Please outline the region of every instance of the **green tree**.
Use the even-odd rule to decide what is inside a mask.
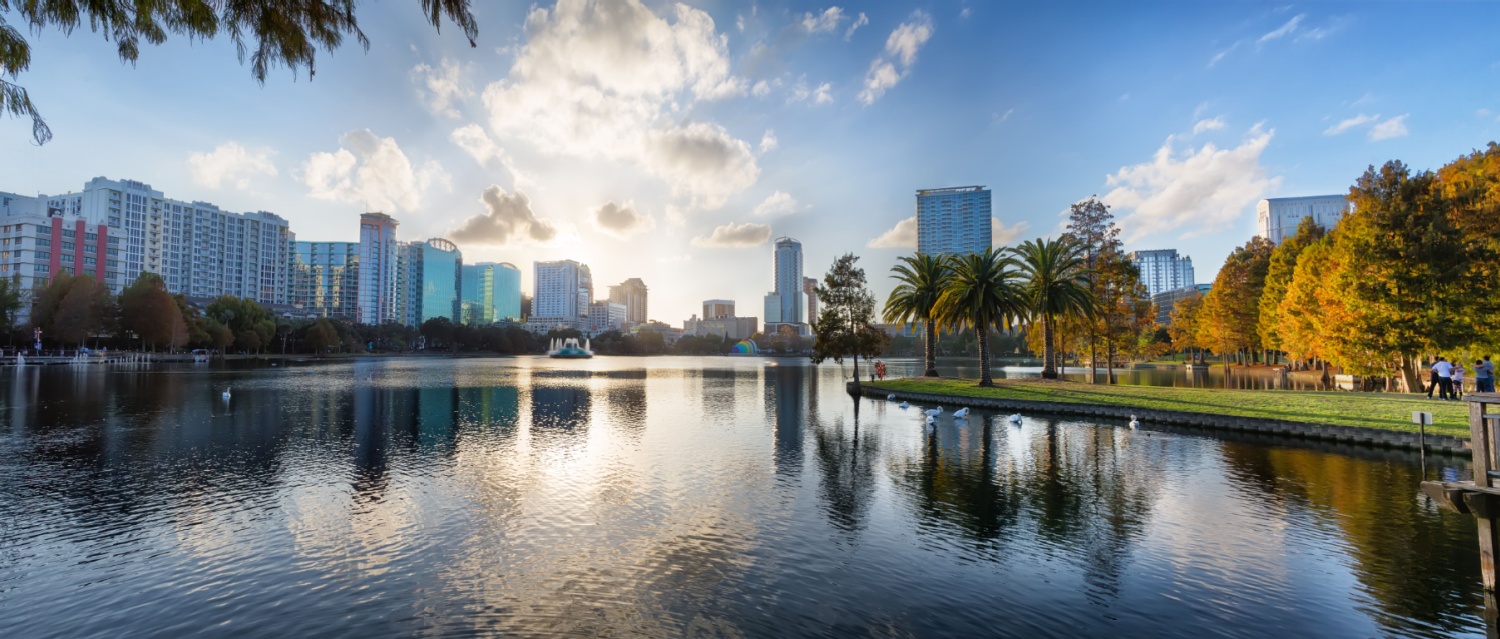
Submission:
[[[1065,235],[1055,240],[1040,238],[1022,243],[1013,250],[1023,278],[1021,294],[1026,315],[1033,324],[1040,320],[1043,330],[1043,378],[1057,379],[1055,334],[1059,317],[1085,319],[1094,317],[1096,300],[1091,290],[1081,244],[1071,236]]]
[[[1342,264],[1333,261],[1333,236],[1326,235],[1302,251],[1298,258],[1293,274],[1277,310],[1278,323],[1277,334],[1278,344],[1292,362],[1303,362],[1315,358],[1328,359],[1331,353],[1327,337],[1346,316],[1341,295],[1329,286],[1333,274],[1341,270]]]
[[[845,356],[852,356],[855,388],[860,386],[858,359],[863,354],[867,359],[879,355],[886,345],[887,335],[872,324],[875,314],[875,298],[866,286],[865,270],[856,266],[857,257],[850,253],[836,259],[816,291],[820,307],[811,358],[815,364],[830,359],[840,363]]]
[[[304,338],[304,342],[307,348],[315,354],[324,354],[330,349],[339,345],[340,339],[337,331],[329,320],[324,317],[315,322],[308,329]]]
[[[50,335],[61,343],[82,345],[88,338],[103,330],[112,300],[106,287],[96,282],[91,276],[85,274],[70,278],[68,289],[51,318]]]
[[[1133,350],[1137,345],[1142,331],[1152,322],[1151,305],[1147,289],[1140,279],[1139,269],[1120,249],[1118,243],[1106,247],[1104,252],[1100,254],[1092,271],[1093,288],[1097,326],[1092,333],[1104,341],[1106,353],[1106,383],[1115,384],[1114,365],[1119,350]]]
[[[351,35],[367,50],[370,43],[355,20],[356,0],[241,0],[230,2],[207,0],[138,0],[131,2],[104,2],[89,0],[0,0],[0,16],[13,15],[36,34],[50,27],[68,35],[84,24],[114,43],[121,62],[136,63],[142,43],[160,45],[172,34],[192,40],[209,40],[225,33],[234,43],[242,64],[248,55],[253,79],[263,84],[270,70],[283,66],[298,74],[304,68],[310,80],[315,72],[315,54],[321,49],[331,52]],[[35,143],[44,145],[53,135],[24,87],[0,78],[0,110],[14,117],[30,117]],[[473,47],[478,27],[469,9],[470,0],[419,0],[425,19],[438,29],[444,16],[458,25]],[[30,44],[0,17],[0,77],[17,78],[31,63]]]
[[[992,329],[1011,330],[1026,312],[1018,282],[1015,260],[1008,256],[1005,249],[986,248],[983,252],[947,256],[950,275],[945,289],[939,300],[937,310],[938,320],[942,325],[975,330],[981,374],[979,386],[993,386],[990,364],[989,334]]]
[[[1189,353],[1190,361],[1194,363],[1201,361],[1201,346],[1197,340],[1203,296],[1195,291],[1193,294],[1176,301],[1169,315],[1170,323],[1167,329],[1174,348]]]
[[[119,320],[120,328],[133,334],[140,339],[143,346],[154,351],[157,346],[165,346],[169,349],[180,346],[188,341],[188,332],[178,302],[167,293],[165,283],[156,273],[142,272],[133,283],[120,294],[118,304],[120,309]]]
[[[205,331],[208,336],[208,343],[217,350],[222,353],[227,353],[229,348],[234,344],[234,334],[231,329],[216,320],[210,318],[205,321]]]
[[[1240,351],[1253,351],[1259,348],[1260,342],[1258,334],[1260,299],[1274,246],[1267,240],[1258,236],[1233,251],[1221,268],[1210,291],[1204,298],[1199,326],[1198,342],[1210,346],[1224,358],[1226,369],[1229,364],[1228,353]]]
[[[207,317],[211,318],[228,327],[235,336],[235,344],[244,351],[257,353],[273,339],[275,334],[275,320],[267,309],[254,300],[225,295],[217,298],[207,306],[205,313]],[[254,332],[257,337],[253,340],[245,339],[246,333]]]
[[[936,377],[936,345],[938,330],[935,313],[938,301],[948,283],[949,274],[946,262],[942,257],[918,253],[912,256],[901,256],[898,264],[891,269],[898,284],[891,292],[885,304],[883,318],[885,322],[895,324],[906,324],[917,322],[923,325],[925,338],[924,357],[924,376]]]
[[[1087,288],[1097,312],[1087,317],[1073,318],[1081,330],[1073,331],[1077,336],[1086,340],[1090,366],[1090,381],[1097,384],[1097,348],[1100,337],[1109,333],[1110,321],[1122,316],[1117,312],[1111,313],[1111,307],[1118,305],[1118,296],[1107,290],[1113,277],[1125,275],[1117,269],[1124,260],[1120,231],[1108,206],[1092,196],[1071,206],[1066,231],[1078,245],[1081,255]]]
[[[23,307],[24,303],[19,274],[9,279],[0,278],[0,330],[4,330],[6,335],[13,338],[18,314]]]
[[[1280,334],[1282,323],[1280,307],[1293,277],[1300,255],[1308,248],[1325,236],[1325,230],[1309,216],[1301,221],[1294,235],[1286,239],[1272,251],[1262,291],[1259,298],[1258,332],[1264,349],[1284,350]]]
[[[68,293],[72,286],[74,277],[69,273],[65,271],[54,275],[45,287],[33,297],[33,306],[30,318],[32,326],[41,328],[46,332],[50,331],[53,321],[60,309],[63,299]],[[50,332],[43,336],[50,338]]]

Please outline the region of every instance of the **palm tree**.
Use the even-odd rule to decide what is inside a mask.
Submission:
[[[989,361],[988,331],[994,327],[1010,328],[1015,320],[1025,312],[1017,281],[1014,260],[1005,254],[1005,249],[987,248],[984,252],[949,256],[946,261],[950,275],[936,307],[936,321],[957,328],[973,328],[977,333],[981,371],[980,386],[993,386]]]
[[[950,275],[943,257],[917,253],[912,256],[902,256],[891,270],[899,284],[891,293],[884,307],[883,321],[893,324],[906,324],[916,321],[924,324],[925,336],[925,377],[936,377],[936,344],[937,330],[935,312],[939,299],[947,284]]]
[[[1055,365],[1055,324],[1058,316],[1073,317],[1090,317],[1094,316],[1095,300],[1091,293],[1081,245],[1070,236],[1065,235],[1053,241],[1041,238],[1024,242],[1013,250],[1025,279],[1023,289],[1026,307],[1033,322],[1040,318],[1043,326],[1044,356],[1043,378],[1054,379],[1058,377]]]

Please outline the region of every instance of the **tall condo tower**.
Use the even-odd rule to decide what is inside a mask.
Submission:
[[[398,312],[397,279],[398,246],[396,237],[397,221],[385,213],[373,212],[361,214],[359,250],[358,301],[357,321],[366,324],[378,324],[388,321],[403,321],[407,319]]]
[[[918,252],[929,255],[978,253],[990,247],[992,240],[991,192],[983,186],[967,186],[917,191]]]
[[[1141,281],[1147,288],[1149,296],[1194,285],[1194,274],[1191,258],[1187,256],[1180,256],[1175,249],[1135,251],[1127,256],[1139,269]]]
[[[572,260],[560,260],[534,263],[534,289],[531,317],[541,319],[554,320],[576,324],[585,316],[592,301],[592,281],[588,266]]]
[[[1350,205],[1345,195],[1313,196],[1263,199],[1257,204],[1258,235],[1278,245],[1295,233],[1302,219],[1310,217],[1326,230],[1332,230],[1350,209]]]
[[[620,284],[609,287],[609,300],[626,306],[626,317],[625,322],[632,325],[645,323],[647,319],[648,288],[640,278],[630,278]]]
[[[768,332],[772,332],[784,324],[801,325],[803,314],[803,256],[801,243],[791,238],[784,237],[776,239],[774,258],[774,291],[767,294],[765,302],[765,321]]]

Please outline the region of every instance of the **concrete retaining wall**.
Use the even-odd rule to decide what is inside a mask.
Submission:
[[[1072,403],[971,397],[881,389],[861,384],[860,391],[864,396],[882,398],[894,394],[897,399],[939,405],[967,406],[1004,411],[1029,411],[1128,420],[1133,414],[1144,424],[1161,424],[1200,429],[1263,433],[1293,438],[1319,440],[1387,448],[1420,449],[1419,433],[1278,420]],[[1467,456],[1469,452],[1467,439],[1429,433],[1426,437],[1427,451]]]

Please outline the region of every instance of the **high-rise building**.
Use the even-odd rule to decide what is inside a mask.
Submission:
[[[735,304],[734,300],[714,299],[703,301],[703,320],[735,316]]]
[[[1175,249],[1136,251],[1129,254],[1129,258],[1138,267],[1142,284],[1146,286],[1149,296],[1194,285],[1194,274],[1191,258],[1187,256],[1179,256]]]
[[[818,308],[817,289],[818,283],[818,279],[803,277],[803,290],[807,299],[807,324],[812,325],[817,323]]]
[[[1167,326],[1171,324],[1171,314],[1175,308],[1176,303],[1189,297],[1206,295],[1212,288],[1212,284],[1191,284],[1184,287],[1153,294],[1151,299],[1158,312],[1156,323],[1161,326]]]
[[[628,309],[626,305],[612,300],[599,300],[590,304],[585,323],[585,330],[591,333],[597,333],[610,330],[623,330],[627,323]]]
[[[918,252],[929,255],[977,253],[989,248],[992,240],[991,192],[981,185],[949,188],[918,190],[916,205]]]
[[[587,266],[572,260],[560,260],[534,263],[534,288],[531,317],[533,321],[545,320],[551,322],[580,326],[582,318],[586,317],[592,298],[592,278]]]
[[[105,280],[116,293],[143,271],[160,274],[170,293],[206,297],[232,295],[270,304],[289,303],[291,253],[294,237],[286,220],[268,212],[232,213],[205,202],[171,199],[143,182],[96,177],[88,182],[81,192],[39,197],[36,212],[49,217],[80,218],[95,231],[101,225],[109,227],[108,237],[116,237],[103,256],[88,252],[76,241],[68,242],[80,250],[71,254],[86,266],[96,266],[101,257],[117,266],[105,266]],[[118,278],[108,277],[110,272],[119,272]]]
[[[368,324],[378,324],[390,321],[413,323],[400,306],[398,274],[399,246],[396,236],[397,220],[383,213],[373,212],[360,215],[360,265],[358,291],[358,322]]]
[[[1302,219],[1310,217],[1326,230],[1332,230],[1350,209],[1350,205],[1345,195],[1312,196],[1262,199],[1257,206],[1258,235],[1278,245],[1295,233]]]
[[[797,240],[787,237],[777,238],[774,247],[774,290],[766,296],[765,307],[765,318],[766,332],[773,332],[784,324],[792,325],[801,332],[803,328],[803,257],[801,244]]]
[[[412,326],[419,325],[422,282],[424,242],[397,242],[395,250],[396,258],[396,282],[394,287],[395,309],[392,321]]]
[[[520,321],[520,271],[508,263],[485,262],[463,266],[461,301],[463,322],[472,325],[482,325],[509,320]]]
[[[95,224],[76,216],[66,216],[47,210],[42,199],[0,192],[0,278],[17,282],[23,295],[44,289],[56,273],[87,274],[118,292],[123,285],[123,278],[116,259],[120,237],[111,233],[107,224]],[[20,322],[28,321],[30,308],[23,304],[16,319]]]
[[[417,305],[419,313],[414,324],[419,325],[429,319],[445,317],[456,324],[462,320],[459,292],[462,288],[462,256],[457,246],[450,241],[442,238],[432,238],[421,245],[420,300]]]
[[[631,324],[643,323],[647,321],[647,305],[648,291],[647,287],[640,278],[630,278],[618,285],[609,287],[609,300],[626,305],[627,311],[627,321]]]
[[[358,315],[359,254],[360,246],[358,242],[318,242],[296,241],[291,269],[292,283],[290,303],[300,308],[306,315],[355,321]]]

